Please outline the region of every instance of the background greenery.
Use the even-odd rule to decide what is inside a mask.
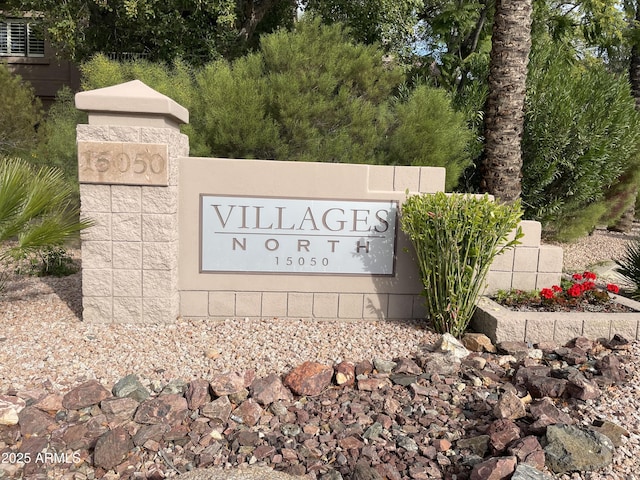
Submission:
[[[377,0],[365,3],[342,0],[248,0],[200,1],[118,0],[113,2],[37,0],[49,36],[68,57],[82,63],[83,89],[98,88],[137,78],[189,108],[192,122],[182,128],[190,136],[191,154],[290,160],[446,166],[448,190],[477,192],[477,171],[483,160],[483,113],[494,4],[481,0]],[[524,153],[522,204],[527,218],[542,221],[545,236],[568,240],[614,220],[634,198],[639,179],[637,119],[627,76],[632,49],[639,44],[636,1],[584,0],[563,3],[534,0],[533,49],[529,71]],[[0,69],[0,107],[21,114],[0,125],[0,138],[17,138],[2,152],[23,156],[32,163],[58,165],[72,183],[75,179],[75,124],[85,120],[74,108],[70,92],[63,92],[44,121],[30,88]],[[2,3],[6,8],[30,9],[36,0],[14,0]],[[136,61],[109,61],[113,51],[134,54]],[[305,21],[295,21],[296,8],[305,7]],[[153,36],[144,29],[153,24]]]

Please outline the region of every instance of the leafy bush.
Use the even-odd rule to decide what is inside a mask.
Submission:
[[[447,171],[445,188],[449,191],[457,185],[460,176],[466,167],[470,165],[470,156],[468,148],[474,138],[473,132],[468,128],[463,114],[454,111],[444,90],[422,85],[414,89],[406,102],[398,105],[396,111],[398,126],[391,135],[389,153],[391,161],[395,160],[399,163],[420,166],[424,165],[445,167]]]
[[[42,114],[40,101],[35,97],[33,89],[29,84],[23,83],[20,77],[12,74],[4,63],[0,62],[0,113],[0,156],[24,154],[32,148],[36,141],[36,129],[41,119]]]
[[[10,257],[19,258],[32,253],[38,252],[45,248],[62,244],[81,230],[90,226],[92,222],[79,220],[79,210],[72,203],[73,188],[65,180],[61,171],[54,168],[46,168],[34,169],[23,160],[14,158],[0,158],[0,243],[17,238],[17,243],[0,255],[0,260]]]
[[[426,194],[409,196],[403,205],[401,219],[402,230],[409,236],[414,247],[423,284],[428,316],[435,330],[440,333],[448,333],[459,337],[466,329],[476,307],[475,302],[485,284],[486,275],[495,256],[519,243],[522,234],[518,225],[522,213],[519,203],[511,205],[493,203],[486,195],[481,198],[457,194],[449,196],[441,192],[433,195]],[[508,240],[509,234],[517,228],[515,238]]]
[[[608,201],[605,195],[611,186],[618,183],[625,173],[639,169],[640,117],[634,106],[627,79],[610,73],[600,62],[575,61],[570,50],[557,43],[541,41],[532,53],[529,79],[523,147],[522,194],[526,218],[540,220],[546,235],[568,240],[587,233],[609,215],[616,203]]]
[[[19,260],[15,273],[39,276],[54,276],[58,277],[67,276],[77,272],[79,268],[70,256],[64,247],[56,246],[47,246],[36,252],[27,253],[17,259]]]

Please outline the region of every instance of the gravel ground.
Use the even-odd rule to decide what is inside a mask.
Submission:
[[[409,355],[422,341],[433,342],[437,337],[419,324],[394,322],[355,322],[288,320],[229,320],[214,322],[181,320],[171,325],[84,324],[80,319],[81,303],[81,274],[60,278],[17,277],[10,274],[0,301],[0,395],[11,387],[19,390],[34,387],[47,380],[63,393],[86,379],[96,378],[108,387],[127,374],[136,373],[147,384],[154,380],[165,382],[174,379],[208,378],[213,372],[255,370],[258,377],[272,372],[283,373],[306,360],[315,360],[330,364],[344,360],[356,361],[376,357],[390,358]],[[612,419],[629,430],[630,436],[617,451],[613,466],[605,472],[559,477],[565,479],[639,479],[640,453],[640,344],[633,342],[626,366],[630,377],[627,384],[607,390],[598,402],[586,402],[579,413],[584,423],[596,418]],[[565,271],[579,271],[621,256],[628,241],[639,236],[637,227],[630,236],[597,229],[592,235],[570,245],[565,245]],[[71,251],[78,258],[78,251]]]

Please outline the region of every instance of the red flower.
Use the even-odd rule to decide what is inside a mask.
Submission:
[[[552,288],[553,292],[562,292],[562,288],[561,287],[557,285],[554,285],[550,288]]]
[[[615,284],[607,284],[607,291],[617,294],[619,293],[619,287]]]
[[[586,270],[583,274],[583,277],[588,280],[596,280],[597,277],[595,273],[587,271]]]
[[[572,297],[576,297],[580,296],[582,292],[582,288],[580,284],[573,284],[567,291],[568,294]]]
[[[546,299],[550,299],[554,297],[554,291],[551,289],[547,288],[543,288],[540,292],[541,297],[545,298]]]
[[[577,281],[579,281],[583,279],[583,278],[582,274],[578,273],[574,273],[572,276],[573,279]]]
[[[581,284],[581,288],[583,292],[595,289],[596,286],[594,282],[590,281],[588,281]]]

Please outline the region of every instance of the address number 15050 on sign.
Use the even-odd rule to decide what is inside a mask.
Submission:
[[[112,142],[82,142],[78,144],[79,176],[80,182],[93,183],[125,184],[140,185],[167,185],[168,176],[167,171],[168,149],[167,145],[153,144],[132,144]]]

